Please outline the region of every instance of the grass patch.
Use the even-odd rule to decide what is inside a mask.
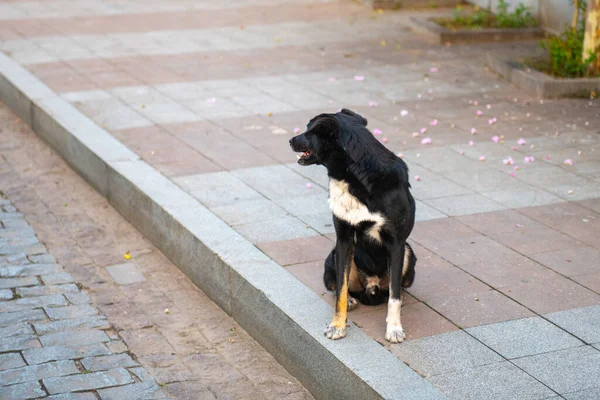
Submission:
[[[498,11],[494,14],[487,10],[477,7],[471,12],[466,11],[463,7],[457,5],[452,18],[440,18],[434,19],[434,22],[450,30],[462,30],[460,29],[473,30],[490,29],[494,28],[501,29],[509,29],[530,28],[537,27],[538,23],[531,13],[528,7],[521,3],[511,12],[508,11],[509,5],[505,0],[500,0],[498,6]]]

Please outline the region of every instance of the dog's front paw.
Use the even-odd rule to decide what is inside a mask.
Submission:
[[[347,310],[350,311],[354,310],[358,305],[358,301],[352,297],[349,296],[348,298],[347,305]]]
[[[340,339],[346,336],[346,327],[340,328],[333,325],[329,325],[326,329],[325,327],[324,334],[330,339],[335,340]]]
[[[393,343],[399,343],[403,342],[405,338],[405,334],[402,328],[395,328],[390,330],[386,330],[385,339],[390,342]]]

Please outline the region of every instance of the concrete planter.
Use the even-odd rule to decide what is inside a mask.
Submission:
[[[600,78],[585,78],[559,79],[529,68],[518,61],[500,59],[489,54],[487,56],[487,64],[493,71],[499,74],[516,86],[539,98],[580,97],[587,97],[592,90],[598,92],[600,91]]]
[[[433,39],[442,44],[451,43],[472,43],[535,40],[543,37],[544,33],[543,29],[537,28],[503,29],[487,29],[475,30],[467,29],[454,31],[446,28],[429,19],[418,17],[412,17],[411,22],[415,30],[429,36]]]

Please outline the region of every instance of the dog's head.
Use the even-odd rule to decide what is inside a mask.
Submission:
[[[339,112],[334,114],[321,114],[315,117],[308,123],[306,132],[292,138],[289,141],[292,150],[301,154],[298,159],[298,164],[305,166],[315,164],[327,164],[328,160],[333,158],[339,153],[348,153],[346,142],[348,141],[346,137],[348,132],[354,126],[359,126],[366,130],[367,120],[358,114],[346,109],[344,109]]]

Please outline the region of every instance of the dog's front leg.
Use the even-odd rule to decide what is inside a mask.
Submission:
[[[335,222],[337,239],[336,244],[336,303],[334,316],[332,322],[325,330],[325,335],[329,338],[335,340],[345,337],[349,295],[348,292],[348,284],[351,267],[354,255],[354,249],[353,230],[350,225],[336,218]]]
[[[405,248],[404,242],[392,244],[389,248],[388,255],[388,264],[390,280],[390,290],[389,294],[388,311],[386,320],[387,324],[386,329],[385,339],[392,343],[399,343],[405,340],[405,336],[401,322],[401,307],[402,303],[401,294],[402,272],[403,268]]]

